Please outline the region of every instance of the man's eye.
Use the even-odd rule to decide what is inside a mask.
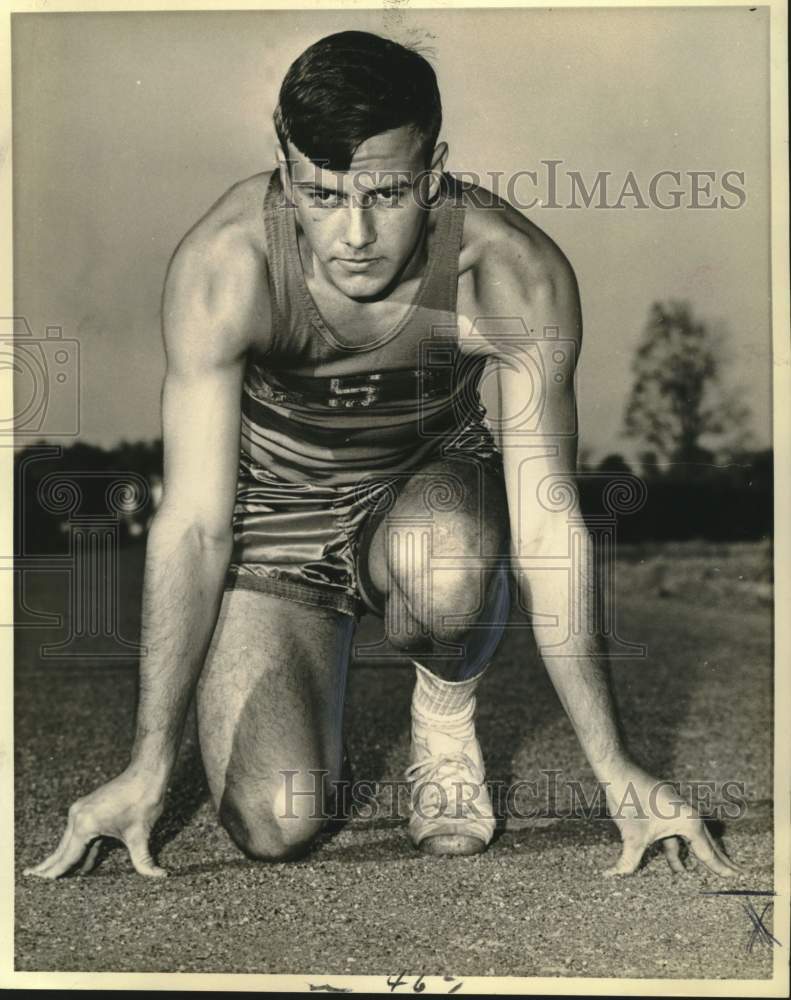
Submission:
[[[314,205],[325,207],[334,207],[339,204],[339,197],[337,193],[329,191],[325,191],[314,191],[311,196],[311,199]]]
[[[399,203],[401,196],[400,190],[396,189],[384,191],[378,192],[378,200],[380,204],[387,205],[395,205]]]

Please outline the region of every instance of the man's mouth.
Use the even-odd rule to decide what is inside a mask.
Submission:
[[[344,258],[335,258],[344,268],[353,271],[365,271],[381,258],[373,257],[375,258],[362,258],[358,259]]]

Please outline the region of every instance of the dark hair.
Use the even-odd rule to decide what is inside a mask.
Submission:
[[[348,170],[356,149],[369,137],[408,125],[420,139],[423,157],[427,162],[435,146],[442,119],[441,101],[435,73],[428,61],[416,51],[374,34],[360,31],[346,31],[327,36],[310,46],[292,64],[283,81],[274,120],[278,138],[286,153],[288,140],[313,162],[335,171]]]

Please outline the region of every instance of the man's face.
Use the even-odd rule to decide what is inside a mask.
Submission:
[[[352,299],[371,299],[383,293],[409,260],[417,246],[427,205],[438,187],[438,175],[430,178],[417,138],[407,126],[368,138],[357,150],[347,172],[334,172],[315,165],[289,142],[287,154],[290,159],[290,173],[283,167],[284,183],[313,256],[313,262],[337,289]],[[447,148],[442,143],[435,152],[431,167],[441,171]]]

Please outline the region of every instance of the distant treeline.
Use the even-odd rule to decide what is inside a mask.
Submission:
[[[703,462],[671,465],[665,469],[650,464],[635,471],[620,455],[609,455],[595,467],[582,466],[579,482],[583,511],[592,517],[607,512],[606,498],[609,486],[611,496],[629,492],[627,484],[633,484],[636,500],[630,505],[631,496],[627,496],[622,506],[638,508],[618,515],[617,530],[619,539],[626,542],[703,540],[718,541],[745,541],[771,538],[773,529],[773,457],[770,449],[742,453],[726,466]],[[642,482],[642,492],[632,477]]]
[[[79,442],[66,446],[43,443],[32,444],[16,453],[14,463],[15,551],[19,554],[45,554],[62,555],[68,552],[70,523],[85,527],[106,524],[116,531],[122,542],[142,537],[155,509],[158,485],[161,481],[163,456],[161,440],[147,442],[123,442],[110,450]]]
[[[746,452],[726,467],[704,462],[662,468],[645,464],[637,471],[619,455],[610,455],[596,465],[582,464],[578,481],[582,509],[592,526],[616,511],[618,539],[624,542],[702,540],[721,541],[758,540],[772,536],[772,451]],[[154,512],[162,473],[162,443],[155,442],[123,442],[110,450],[77,442],[69,447],[38,443],[19,451],[15,457],[15,503],[16,553],[67,553],[70,523],[113,525],[122,541],[141,539]]]

